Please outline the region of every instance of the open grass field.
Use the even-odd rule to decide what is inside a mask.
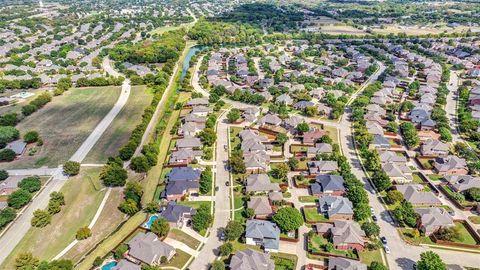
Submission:
[[[64,195],[66,204],[61,211],[52,217],[51,224],[43,228],[31,228],[0,267],[0,269],[14,269],[14,262],[19,253],[30,251],[35,256],[41,259],[51,259],[66,247],[69,243],[75,239],[75,235],[78,229],[89,224],[93,217],[106,191],[99,189],[100,184],[99,179],[100,168],[82,168],[81,172],[78,176],[70,178],[66,184],[62,187],[61,191]]]
[[[56,97],[43,108],[21,121],[17,126],[21,134],[34,130],[38,131],[44,143],[33,157],[25,154],[19,159],[9,163],[0,164],[2,168],[28,168],[46,166],[56,167],[69,159],[113,106],[117,99],[121,91],[120,87],[97,87],[95,88],[73,88],[66,92],[61,96]]]
[[[385,25],[381,30],[380,28],[371,30],[375,33],[384,34],[395,34],[404,33],[407,35],[423,35],[432,34],[451,33],[465,32],[469,30],[469,27],[464,26],[454,27],[455,28],[444,26],[402,26],[393,24],[391,25]],[[474,26],[472,29],[476,29]]]
[[[90,153],[87,156],[84,162],[87,163],[105,163],[109,156],[116,156],[120,148],[127,143],[132,131],[140,121],[145,108],[150,104],[153,97],[147,90],[146,86],[133,86],[131,91],[132,91],[127,103],[114,120],[110,126],[101,137]]]

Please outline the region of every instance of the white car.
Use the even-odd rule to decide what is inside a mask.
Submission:
[[[390,250],[388,246],[386,245],[384,245],[384,249],[386,254],[390,254]]]

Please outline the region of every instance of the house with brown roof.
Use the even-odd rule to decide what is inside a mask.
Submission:
[[[417,223],[417,228],[421,231],[426,235],[430,235],[435,232],[441,228],[454,226],[454,222],[452,217],[445,209],[437,207],[433,207],[429,208],[416,208],[415,211],[419,216]]]
[[[345,250],[352,250],[363,251],[367,242],[365,238],[366,237],[365,233],[355,221],[336,220],[332,223],[324,223],[316,224],[315,227],[317,233],[329,238],[334,245],[336,249]]]
[[[250,198],[250,199],[247,203],[247,207],[253,209],[255,214],[255,218],[264,219],[270,217],[273,213],[273,211],[268,198],[264,196],[254,196]]]
[[[308,170],[310,175],[328,174],[334,172],[338,170],[338,165],[336,161],[322,160],[318,161],[309,161],[307,164]]]
[[[423,143],[420,150],[421,154],[424,156],[440,157],[447,156],[449,152],[449,145],[438,140],[431,139],[424,142]]]
[[[414,206],[441,206],[442,202],[431,192],[427,192],[423,191],[424,186],[419,184],[407,184],[403,185],[396,185],[395,188],[402,193],[405,200],[409,202]]]
[[[304,133],[303,132],[302,139],[303,144],[310,145],[315,145],[316,142],[324,136],[326,135],[326,131],[324,130],[319,129],[315,129]]]
[[[468,170],[466,160],[462,158],[460,158],[454,155],[449,155],[445,157],[440,157],[435,159],[434,166],[436,172],[441,175],[449,174],[453,174],[464,175],[468,173]]]
[[[163,242],[152,232],[146,233],[140,233],[138,234],[128,242],[129,250],[128,257],[134,260],[134,261],[144,263],[150,265],[160,265],[163,257],[169,262],[176,253],[175,248]]]

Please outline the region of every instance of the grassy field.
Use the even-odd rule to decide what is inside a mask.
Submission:
[[[69,159],[113,106],[117,99],[121,91],[120,87],[98,87],[96,88],[77,88],[71,89],[60,96],[56,97],[46,106],[23,120],[17,127],[22,135],[31,130],[37,130],[43,140],[44,144],[34,156],[24,155],[19,159],[9,163],[3,163],[0,167],[7,168],[24,168],[39,167],[47,165],[55,167]]]
[[[382,29],[373,29],[373,33],[386,34],[395,34],[404,33],[407,35],[419,35],[436,34],[440,34],[445,32],[450,33],[466,32],[470,28],[465,26],[457,27],[453,28],[444,26],[437,27],[431,26],[421,26],[423,27],[418,26],[404,27],[397,25],[387,25]]]
[[[21,115],[21,108],[37,97],[37,96],[45,91],[44,89],[33,89],[35,90],[31,90],[27,91],[30,92],[34,94],[34,95],[28,98],[15,103],[10,105],[0,107],[0,115],[6,114],[9,113],[15,113],[19,115]],[[9,97],[11,96],[19,93],[24,91],[26,90],[22,89],[20,90],[10,90],[0,95],[2,97]]]
[[[127,143],[131,133],[136,126],[140,121],[145,108],[149,105],[153,97],[147,90],[146,86],[133,86],[131,91],[132,91],[127,103],[109,127],[98,141],[93,149],[87,156],[84,162],[87,163],[104,163],[109,156],[116,156],[120,148]]]
[[[41,259],[51,259],[66,247],[69,243],[75,239],[75,235],[78,229],[89,224],[102,200],[105,190],[99,190],[98,187],[100,186],[99,179],[100,168],[82,168],[81,173],[77,176],[70,179],[61,189],[65,197],[66,205],[62,208],[61,212],[53,216],[51,224],[43,228],[31,228],[4,262],[0,269],[13,269],[14,261],[19,253],[29,251],[35,256]]]

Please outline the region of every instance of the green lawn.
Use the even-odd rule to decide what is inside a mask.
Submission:
[[[120,148],[127,143],[131,133],[138,123],[140,123],[145,108],[150,105],[153,96],[147,91],[146,86],[133,86],[127,103],[98,141],[92,150],[87,156],[85,160],[86,163],[104,163],[109,156],[116,156]]]
[[[435,174],[430,174],[432,175],[428,175],[429,179],[432,181],[441,181],[443,178],[443,176]]]
[[[477,243],[473,237],[462,223],[457,223],[456,222],[455,227],[459,230],[460,234],[459,238],[454,241],[455,242],[464,244],[468,244],[473,245],[477,244]]]
[[[308,239],[308,245],[309,249],[313,252],[325,252],[324,247],[329,241],[325,238],[321,236],[316,234],[312,234]],[[352,258],[358,258],[358,255],[351,250],[342,250],[334,249],[329,252],[333,255],[339,255],[346,256]]]
[[[480,224],[480,216],[471,216],[467,218],[473,223],[476,224]]]
[[[292,270],[296,269],[296,266],[298,258],[296,255],[284,253],[271,253],[271,259],[273,259],[275,264],[275,270]]]
[[[417,237],[415,235],[415,229],[409,228],[401,228],[403,229],[399,229],[400,235],[407,241],[415,245],[424,244],[434,244],[434,242],[427,236],[421,236],[421,235]]]
[[[171,229],[168,235],[168,237],[172,238],[186,244],[188,246],[193,249],[197,249],[201,243],[200,241],[196,239],[184,232],[178,229],[174,228],[172,229]]]
[[[189,206],[195,209],[201,208],[199,206],[206,205],[210,211],[211,209],[211,202],[209,201],[179,201],[178,204],[181,205]]]
[[[182,269],[188,261],[190,259],[191,255],[179,249],[176,249],[176,254],[168,264],[163,265],[163,267],[174,267],[180,269]]]
[[[318,201],[318,197],[316,196],[299,196],[299,198],[298,198],[300,202],[307,203],[314,203]]]
[[[319,214],[317,208],[305,208],[304,206],[303,210],[305,217],[306,222],[317,222],[328,221],[328,219],[325,215],[321,214]]]
[[[413,173],[412,175],[413,179],[413,183],[418,184],[422,184],[424,183],[421,177],[418,173]]]
[[[306,152],[308,148],[308,146],[292,145],[290,147],[290,151],[291,153],[302,152]]]
[[[78,229],[89,224],[96,212],[102,200],[106,190],[100,190],[99,175],[101,168],[93,167],[95,168],[82,168],[81,173],[77,176],[72,178],[62,187],[61,191],[64,195],[66,204],[61,211],[52,217],[51,224],[43,228],[30,228],[26,234],[0,267],[0,269],[13,269],[15,259],[20,253],[28,251],[40,259],[50,260],[52,258],[65,248],[69,243],[75,239],[75,235]]]
[[[424,169],[432,169],[433,167],[430,161],[433,159],[425,158],[417,158],[417,159],[420,163]]]
[[[120,87],[97,87],[95,88],[73,88],[66,92],[61,96],[54,97],[52,101],[36,112],[22,120],[17,126],[18,129],[22,135],[31,130],[36,130],[40,135],[44,143],[33,156],[24,155],[19,159],[9,163],[2,163],[0,167],[5,168],[28,168],[46,166],[57,166],[63,163],[69,159],[113,106],[119,96],[121,89]]]
[[[380,262],[382,262],[382,253],[381,249],[371,250],[365,249],[364,251],[360,252],[359,253],[360,261],[365,264],[368,265],[375,261]]]

